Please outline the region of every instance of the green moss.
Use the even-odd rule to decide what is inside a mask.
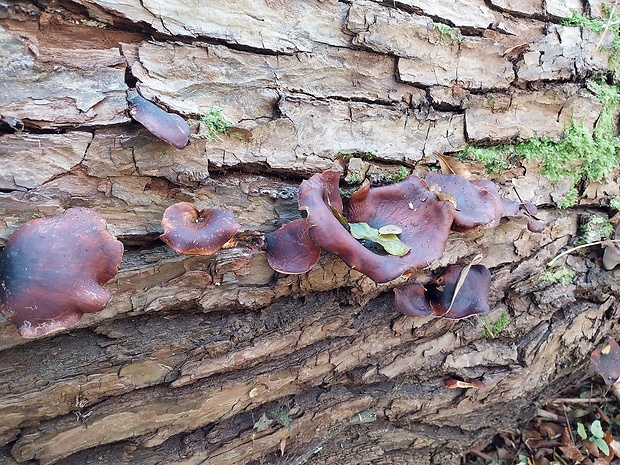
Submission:
[[[290,408],[284,406],[273,412],[272,411],[273,419],[282,426],[290,429],[293,421],[289,414]]]
[[[489,147],[478,147],[468,146],[463,151],[456,155],[456,158],[463,160],[469,160],[484,163],[487,171],[490,174],[495,174],[500,173],[509,167],[507,160],[510,150],[509,146],[505,145]]]
[[[540,161],[541,173],[554,183],[569,177],[574,183],[582,177],[592,182],[600,181],[605,175],[613,171],[618,163],[617,150],[619,146],[617,137],[608,138],[607,133],[603,133],[598,137],[590,133],[583,123],[573,121],[566,130],[563,139],[557,140],[546,138],[532,139],[515,145],[515,155],[528,161],[535,160]]]
[[[338,154],[340,158],[341,158],[346,161],[353,157],[358,158],[369,161],[375,158],[375,154],[371,152],[339,152]]]
[[[449,39],[452,43],[459,43],[463,40],[461,36],[454,31],[451,27],[441,23],[433,23],[433,28],[439,32],[442,39],[445,38]]]
[[[574,184],[583,179],[593,182],[598,182],[617,168],[620,163],[620,139],[616,134],[616,125],[615,114],[620,108],[620,92],[618,88],[601,81],[588,81],[588,89],[595,94],[602,104],[602,109],[592,134],[582,122],[573,121],[565,130],[564,136],[559,139],[545,137],[533,138],[516,144],[505,144],[492,147],[467,147],[460,153],[459,158],[486,163],[488,173],[498,173],[508,168],[510,160],[539,161],[541,173],[551,181],[556,183],[564,179],[570,179]],[[568,198],[562,202],[565,207],[577,200],[576,190],[570,192]]]
[[[200,116],[199,120],[204,126],[204,131],[195,136],[198,138],[205,139],[209,141],[220,140],[219,134],[226,134],[229,127],[230,127],[234,124],[224,117],[222,108],[218,106],[214,106],[206,113]]]
[[[562,24],[566,26],[579,27],[584,27],[596,33],[602,33],[605,27],[605,22],[600,19],[587,18],[577,11],[572,11],[572,17],[562,21]]]
[[[357,187],[349,188],[341,188],[343,187],[339,188],[339,192],[343,200],[349,199],[353,193],[357,190]]]
[[[488,106],[493,109],[494,109],[496,101],[496,97],[495,94],[491,93],[490,92],[487,96],[487,106]]]
[[[345,179],[345,182],[350,185],[362,184],[363,180],[364,180],[359,173],[348,173]]]
[[[579,194],[576,188],[574,187],[569,190],[569,191],[561,201],[558,206],[559,208],[564,209],[572,207],[576,205],[577,203],[578,198]]]
[[[615,195],[617,196],[613,196],[610,200],[609,205],[610,208],[616,210],[620,210],[620,195]]]
[[[401,165],[398,172],[394,174],[390,174],[386,176],[386,180],[390,183],[396,183],[402,181],[409,173],[408,169],[404,166]]]
[[[615,231],[615,227],[609,220],[607,217],[600,216],[596,216],[589,219],[586,223],[581,226],[581,236],[577,243],[578,245],[595,242],[610,238],[612,237]]]
[[[488,338],[492,338],[496,337],[506,330],[510,323],[510,319],[507,313],[503,313],[496,321],[492,322],[483,316],[481,319],[484,326],[484,328],[482,336]]]
[[[548,271],[543,274],[540,278],[541,282],[542,281],[553,283],[558,283],[563,285],[567,285],[572,283],[575,276],[575,271],[571,268],[565,266],[553,271]]]
[[[584,16],[579,12],[573,11],[571,17],[561,23],[566,26],[581,27],[588,29],[595,33],[600,34],[607,30],[612,36],[612,41],[611,45],[602,48],[609,52],[609,62],[608,60],[609,69],[616,73],[619,71],[620,59],[620,19],[614,9],[605,4],[603,10],[605,17],[601,19],[593,18],[588,18]]]

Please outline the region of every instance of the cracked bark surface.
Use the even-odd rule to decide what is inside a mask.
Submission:
[[[73,330],[36,340],[21,339],[13,326],[0,317],[0,462],[11,464],[137,463],[142,464],[367,463],[458,464],[461,452],[501,431],[526,422],[545,399],[587,372],[589,353],[605,335],[618,336],[619,271],[602,271],[600,250],[567,259],[577,274],[573,284],[562,286],[539,280],[547,262],[575,238],[583,216],[606,213],[605,197],[620,193],[617,182],[584,186],[579,207],[565,211],[554,207],[571,186],[550,184],[532,164],[521,164],[495,178],[505,196],[536,202],[548,227],[539,235],[507,220],[498,229],[452,233],[442,260],[419,274],[428,275],[451,263],[466,263],[479,252],[492,272],[491,321],[507,312],[512,323],[498,338],[484,338],[481,319],[406,318],[394,310],[392,288],[410,276],[380,286],[326,254],[309,273],[288,277],[269,269],[259,236],[297,217],[298,182],[316,172],[348,164],[343,154],[373,154],[363,168],[369,178],[383,179],[403,166],[420,173],[437,164],[436,153],[453,153],[470,144],[559,136],[573,118],[593,129],[602,106],[583,84],[584,77],[607,73],[607,55],[596,48],[598,35],[559,25],[574,9],[597,12],[597,2],[480,0],[375,2],[246,0],[203,2],[157,1],[66,0],[45,2],[0,2],[0,121],[0,247],[21,223],[75,206],[94,207],[127,248],[119,274],[107,286],[114,298],[102,313],[85,315]],[[164,208],[178,201],[233,210],[242,226],[236,245],[209,258],[179,256],[158,240]],[[145,97],[193,121],[217,104],[242,137],[192,141],[184,150],[171,149],[129,118],[125,94],[134,84]],[[445,389],[443,379],[449,376],[484,379],[484,390]],[[437,23],[452,27],[459,42],[440,32]],[[471,167],[476,177],[486,177],[482,166]]]

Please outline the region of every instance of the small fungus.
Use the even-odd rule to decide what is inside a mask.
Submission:
[[[452,265],[445,270],[440,276],[426,286],[416,283],[411,283],[395,288],[395,303],[398,310],[408,316],[419,316],[434,315],[452,319],[458,319],[479,314],[485,314],[489,312],[488,294],[490,287],[491,275],[488,269],[482,265],[474,265],[467,267]]]
[[[199,211],[189,202],[181,202],[169,206],[165,211],[161,222],[165,233],[159,237],[178,253],[189,255],[200,255],[209,256],[216,252],[235,235],[240,226],[237,222],[234,214],[229,210],[205,209]]]
[[[453,389],[461,388],[465,389],[470,388],[483,389],[487,386],[481,381],[476,379],[472,379],[472,380],[468,382],[452,378],[444,379],[444,384],[446,388]]]
[[[116,276],[123,254],[123,245],[108,231],[102,218],[92,209],[78,207],[69,209],[57,216],[35,219],[24,224],[14,231],[0,254],[0,312],[9,320],[17,325],[19,333],[25,338],[33,338],[71,327],[77,323],[84,313],[93,313],[102,310],[112,297],[111,292],[101,286]]]
[[[499,226],[502,217],[509,217],[517,219],[526,219],[528,229],[532,232],[542,232],[544,225],[534,217],[539,212],[534,204],[528,201],[520,203],[501,196],[495,183],[489,180],[467,180],[459,175],[430,172],[426,174],[425,179],[433,191],[439,196],[451,196],[456,204],[453,228],[456,231],[462,231],[481,226],[488,228],[494,228]]]
[[[620,378],[620,347],[616,341],[607,335],[602,345],[594,350],[591,355],[591,360],[594,366],[595,371],[602,377],[606,385],[614,385]]]
[[[611,270],[615,268],[620,262],[620,248],[618,242],[614,242],[608,241],[608,243],[604,242],[603,267],[606,270]],[[616,241],[620,240],[620,223],[616,228],[614,234],[614,240]]]
[[[293,274],[298,274],[307,272],[317,263],[320,257],[321,249],[311,239],[309,235],[309,227],[305,219],[301,218],[289,222],[273,232],[266,234],[267,256],[269,265],[275,270],[282,273]]]
[[[544,224],[537,219],[538,208],[530,201],[518,202],[501,196],[496,186],[492,181],[486,180],[472,180],[471,183],[486,190],[493,195],[494,195],[498,204],[498,215],[495,226],[499,225],[499,220],[502,217],[512,218],[517,220],[524,219],[526,220],[528,230],[532,232],[538,233],[542,232],[544,228]]]
[[[457,319],[479,314],[485,314],[489,312],[488,294],[490,289],[491,277],[490,271],[484,265],[472,265],[468,270],[464,267],[459,265],[452,265],[445,270],[427,289],[426,295],[430,305],[436,315]]]
[[[144,98],[134,89],[130,89],[127,94],[127,100],[129,104],[129,112],[130,116],[147,128],[150,132],[163,141],[179,149],[183,149],[189,143],[190,129],[186,121],[180,115],[169,113]]]

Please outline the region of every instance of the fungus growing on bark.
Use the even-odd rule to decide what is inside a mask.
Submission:
[[[13,231],[0,255],[0,311],[7,319],[16,324],[21,335],[28,338],[38,337],[72,326],[78,322],[84,313],[93,313],[102,310],[112,297],[111,292],[101,286],[116,276],[123,254],[123,244],[106,230],[105,222],[94,210],[79,207],[69,209],[57,216],[31,220]]]
[[[495,197],[498,206],[496,219],[494,223],[488,225],[488,227],[494,227],[498,225],[501,217],[506,217],[518,220],[525,219],[529,231],[537,233],[542,232],[544,228],[544,224],[534,217],[538,214],[538,209],[533,203],[529,201],[518,202],[501,196],[497,187],[491,180],[472,180],[471,183],[480,188],[485,190],[490,193]]]
[[[446,388],[453,389],[461,388],[465,389],[470,388],[483,389],[487,386],[481,380],[473,379],[468,382],[460,380],[453,378],[448,378],[443,381]]]
[[[425,175],[425,180],[433,190],[452,196],[456,203],[456,209],[454,215],[454,222],[452,228],[456,230],[462,230],[471,229],[479,226],[486,225],[495,226],[499,224],[498,213],[501,213],[498,205],[496,196],[485,188],[472,182],[468,181],[462,177],[454,174],[443,174],[435,172],[430,172]],[[493,182],[488,182],[494,186]]]
[[[275,270],[282,273],[293,274],[298,274],[306,272],[312,268],[318,261],[320,257],[321,250],[311,239],[309,235],[309,227],[305,219],[301,218],[287,223],[275,231],[266,234],[267,257],[269,265]]]
[[[606,270],[611,270],[615,268],[620,262],[620,249],[617,242],[607,241],[606,244],[604,240],[603,268]],[[618,241],[620,238],[620,223],[615,229],[613,241]]]
[[[434,191],[442,194],[452,196],[456,204],[454,223],[452,229],[456,231],[462,231],[481,226],[488,228],[493,228],[499,226],[502,217],[509,217],[517,219],[526,219],[528,229],[533,232],[540,232],[545,228],[535,217],[538,211],[535,205],[529,201],[521,203],[502,197],[495,183],[489,180],[467,180],[460,176],[453,174],[442,174],[434,172],[426,173],[425,179]]]
[[[591,355],[591,360],[594,366],[595,371],[602,377],[606,385],[614,385],[620,378],[620,347],[616,341],[607,335],[602,345],[594,350]]]
[[[205,209],[199,211],[189,202],[181,202],[170,206],[165,211],[161,223],[165,232],[160,237],[163,241],[178,253],[189,255],[212,255],[234,236],[240,226],[237,222],[234,214],[229,210]]]
[[[322,249],[340,257],[347,265],[380,283],[389,281],[401,275],[409,268],[424,268],[443,254],[453,216],[454,206],[448,202],[441,201],[429,190],[425,181],[416,176],[409,176],[399,183],[373,189],[367,183],[354,193],[350,199],[345,220],[343,216],[343,205],[337,186],[342,172],[330,170],[316,174],[301,184],[298,197],[300,209],[307,212],[307,221],[309,238]],[[395,227],[400,231],[399,238],[411,251],[401,256],[375,253],[352,236],[348,228],[353,223],[364,223],[377,230],[387,226]]]
[[[395,301],[397,309],[402,313],[408,316],[419,316],[434,315],[452,319],[458,319],[479,314],[485,314],[489,312],[488,294],[490,287],[491,275],[488,269],[482,265],[474,265],[466,267],[458,265],[451,265],[440,276],[426,286],[416,283],[411,283],[395,288]]]
[[[139,122],[158,138],[179,149],[183,149],[189,143],[190,129],[188,124],[181,116],[167,112],[151,102],[145,99],[134,89],[130,89],[127,93],[127,100],[129,104],[129,112],[132,118]]]
[[[426,297],[424,285],[417,283],[408,283],[394,288],[395,298],[395,304],[398,310],[406,316],[419,317],[433,315],[433,310],[430,306]]]
[[[615,340],[608,336],[604,340],[603,344],[595,349],[591,355],[591,360],[594,366],[594,370],[602,377],[606,385],[610,386],[610,389],[616,398],[620,400],[620,347]]]

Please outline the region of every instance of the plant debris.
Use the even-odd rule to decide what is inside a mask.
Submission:
[[[611,393],[600,377],[593,376],[576,385],[566,389],[557,397],[538,410],[535,418],[519,431],[498,433],[490,445],[470,451],[463,459],[463,465],[517,464],[540,465],[611,465],[620,463],[620,403]]]

